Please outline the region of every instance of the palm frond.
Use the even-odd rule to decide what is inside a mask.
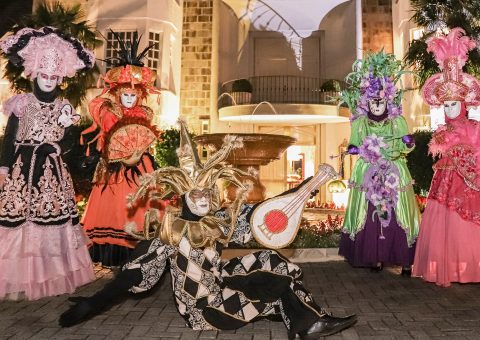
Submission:
[[[140,42],[142,35],[138,36],[138,33],[132,34],[132,38],[128,41],[122,40],[117,32],[110,30],[119,44],[119,48],[115,49],[117,55],[105,60],[108,64],[112,65],[121,66],[129,65],[144,66],[143,60],[149,50],[153,48],[155,44],[150,45],[145,48],[139,55],[138,50]]]
[[[450,0],[411,0],[410,3],[413,14],[410,20],[420,27],[424,27],[427,32],[424,36],[411,42],[404,59],[404,64],[409,67],[417,73],[416,84],[418,87],[422,87],[426,80],[432,75],[439,72],[440,70],[431,53],[427,52],[427,47],[426,40],[435,33],[436,28],[446,27],[451,28],[459,27],[465,30],[466,34],[475,40],[480,42],[480,1]],[[469,52],[469,59],[464,68],[465,71],[477,77],[480,77],[480,53],[478,48]]]

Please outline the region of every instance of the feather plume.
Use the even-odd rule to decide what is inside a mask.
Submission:
[[[476,47],[476,42],[465,35],[465,31],[461,28],[458,27],[451,30],[447,36],[441,35],[443,36],[429,38],[427,41],[428,46],[427,51],[433,53],[436,61],[442,70],[444,67],[445,61],[451,58],[457,58],[460,68],[464,66],[468,58],[468,52]]]

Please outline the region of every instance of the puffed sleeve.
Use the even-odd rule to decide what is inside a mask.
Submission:
[[[7,173],[9,168],[11,167],[14,161],[15,145],[16,136],[18,128],[19,123],[19,119],[15,114],[11,114],[8,120],[7,125],[5,131],[0,159],[0,173]]]

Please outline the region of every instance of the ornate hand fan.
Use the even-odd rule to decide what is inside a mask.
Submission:
[[[148,124],[135,123],[119,126],[114,126],[111,131],[106,148],[107,158],[108,162],[121,162],[128,166],[136,165],[140,160],[144,152],[155,142],[157,138],[156,134]]]

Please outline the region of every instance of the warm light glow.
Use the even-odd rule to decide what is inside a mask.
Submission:
[[[180,105],[178,96],[174,94],[169,91],[162,91],[159,99],[156,94],[148,96],[147,105],[152,109],[154,113],[154,123],[161,129],[167,129],[172,127],[176,125],[176,122],[179,116],[179,109]]]
[[[338,207],[342,207],[346,208],[348,203],[348,199],[350,190],[348,187],[348,180],[343,180],[344,184],[345,184],[347,189],[344,192],[332,193],[332,200],[335,204]]]
[[[443,106],[441,107],[430,107],[430,114],[431,126],[432,130],[436,130],[439,125],[441,125],[445,124],[445,119]]]
[[[419,40],[423,35],[425,31],[425,29],[423,28],[412,28],[414,29],[410,29],[410,42],[412,42],[414,40]]]
[[[477,108],[470,108],[469,111],[469,118],[475,120],[480,121],[480,107],[475,107]]]
[[[286,151],[287,151],[287,160],[290,161],[297,161],[301,159],[301,156],[299,155],[301,151],[300,150],[300,146],[294,145],[289,147],[288,147]]]

